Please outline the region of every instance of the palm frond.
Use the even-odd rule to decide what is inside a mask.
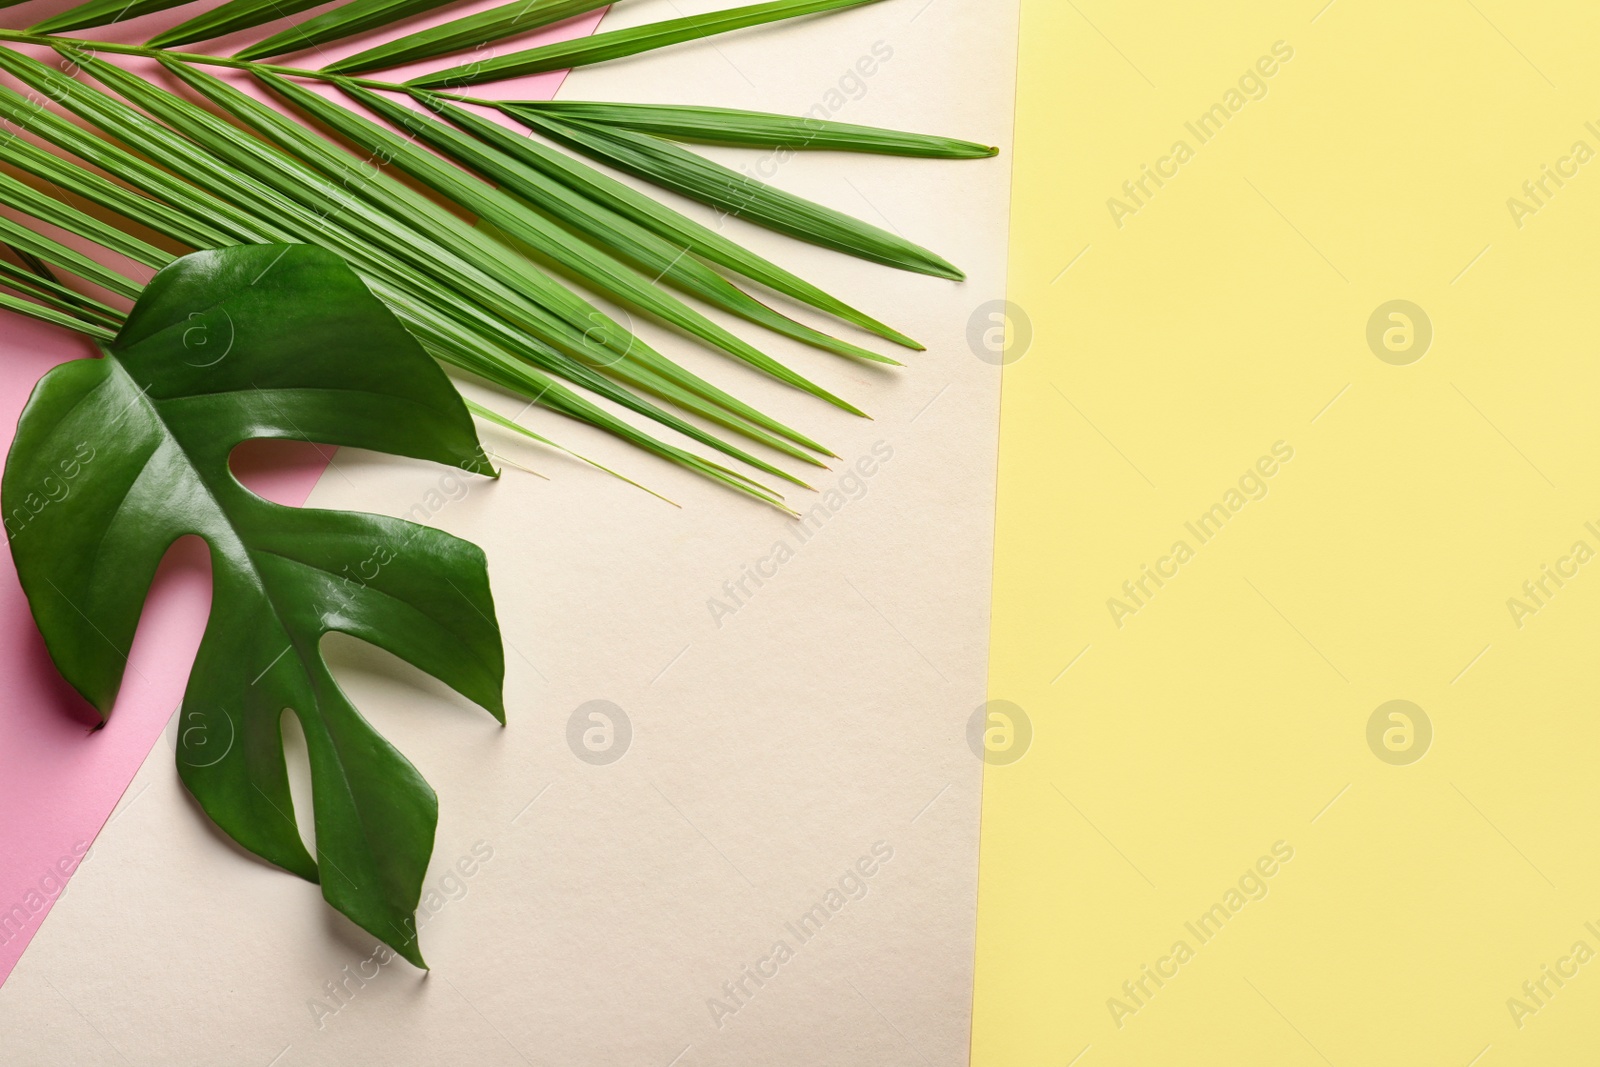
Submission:
[[[322,68],[324,72],[349,74],[395,67],[496,42],[607,6],[613,0],[513,0],[513,2],[418,32],[370,49]]]
[[[348,0],[332,10],[289,28],[237,53],[237,58],[246,60],[261,59],[310,48],[385,26],[448,4],[454,0]]]
[[[0,285],[15,291],[11,294],[0,292],[0,306],[57,325],[65,325],[102,341],[114,333],[124,317],[122,312],[79,293],[62,283],[51,269],[49,263],[121,295],[133,296],[142,288],[130,278],[103,267],[82,254],[42,234],[37,234],[5,217],[0,217],[0,239],[19,259],[21,266],[0,259]]]
[[[47,34],[112,24],[182,5],[190,0],[104,0],[89,0],[84,3],[43,21],[32,27],[34,32]]]
[[[0,55],[0,64],[41,92],[53,92],[67,108],[124,140],[170,170],[180,173],[242,209],[272,207],[271,216],[290,221],[287,238],[325,244],[450,316],[466,317],[481,332],[490,331],[515,355],[584,386],[768,474],[803,485],[786,472],[644,400],[592,369],[601,365],[614,377],[770,445],[775,440],[696,398],[668,372],[635,364],[647,348],[600,312],[554,283],[531,265],[513,274],[504,259],[485,253],[483,235],[463,226],[458,241],[440,244],[413,225],[424,216],[422,197],[410,202],[418,214],[385,213],[286,154],[274,150],[197,107],[115,67],[79,54],[76,61],[152,111],[166,126],[144,121],[133,109],[33,61]],[[380,186],[397,195],[404,187],[380,175],[360,187],[367,193]],[[543,306],[518,290],[526,284],[556,307]],[[437,295],[441,288],[451,296],[441,301]]]
[[[0,173],[0,203],[96,243],[109,250],[154,269],[165,266],[172,258],[169,254],[126,232],[54,198],[41,193],[10,175]],[[84,267],[100,265],[84,257]],[[38,255],[34,249],[21,245],[29,255]],[[133,297],[137,292],[118,292],[121,296]],[[97,280],[75,270],[80,276],[92,281]],[[14,246],[19,246],[19,242],[9,241]]]
[[[513,104],[504,109],[526,125],[577,151],[713,207],[727,215],[740,217],[787,235],[890,266],[960,281],[965,274],[938,255],[901,237],[824,206],[783,191],[661,139],[620,128],[608,128],[578,119],[556,118],[547,113]]]
[[[34,91],[30,97],[0,86],[0,116],[39,140],[0,139],[0,158],[26,180],[0,173],[0,203],[34,221],[0,220],[0,242],[12,246],[22,266],[0,259],[0,306],[103,339],[120,324],[122,312],[73,288],[78,281],[131,300],[140,283],[44,234],[57,228],[150,269],[186,250],[265,242],[317,243],[343,257],[435,357],[545,409],[581,421],[734,490],[789,510],[763,478],[808,488],[785,464],[822,466],[836,455],[823,444],[668,357],[624,316],[604,312],[583,290],[633,314],[642,328],[664,328],[850,413],[860,409],[705,313],[701,306],[833,355],[898,365],[892,358],[780,312],[758,294],[768,289],[851,327],[916,350],[917,341],[583,159],[583,155],[788,235],[879,263],[957,280],[960,270],[910,241],[713,164],[676,143],[827,149],[975,159],[993,152],[973,142],[779,115],[686,106],[492,101],[426,89],[616,58],[764,23],[858,6],[875,0],[776,0],[626,29],[509,55],[463,82],[459,67],[399,85],[354,75],[476,48],[603,7],[599,0],[520,0],[383,42],[316,72],[263,59],[395,26],[447,0],[348,0],[230,56],[176,50],[314,8],[317,0],[228,0],[137,45],[50,36],[178,7],[178,0],[89,0],[26,31],[0,29],[0,68]],[[155,58],[209,106],[203,107],[113,63],[117,55]],[[209,65],[248,71],[287,107],[280,111],[204,71]],[[307,79],[333,83],[373,119],[302,87]],[[14,45],[52,45],[68,60],[61,70],[30,58]],[[554,143],[518,134],[471,107],[492,107]],[[77,197],[111,214],[91,215],[66,201]],[[430,195],[384,172],[390,162]],[[72,114],[72,122],[39,103],[40,96]]]
[[[452,68],[412,80],[409,84],[424,88],[455,88],[603,62],[762,24],[878,2],[874,0],[773,0],[743,7],[596,34],[590,37],[546,45]]]
[[[561,183],[496,146],[502,137],[525,144],[500,127],[440,102],[439,111],[449,115],[465,128],[480,132],[477,139],[378,94],[347,82],[341,84],[347,93],[373,111],[456,162],[585,236],[597,247],[609,249],[648,272],[716,306],[785,335],[837,354],[898,366],[898,361],[823,333],[774,311],[722,277],[680,244],[676,244],[608,206],[605,202]]]
[[[923,350],[921,344],[702,224],[569,155],[549,149],[531,138],[521,137],[466,110],[447,104],[444,97],[421,93],[423,102],[458,126],[515,159],[546,174],[593,201],[616,212],[702,258],[782,294],[910,349]],[[508,113],[520,105],[504,104]]]
[[[0,215],[0,240],[20,249],[101,288],[120,296],[131,299],[137,295],[142,286],[123,275],[102,265],[84,254],[46,237],[11,219]],[[171,258],[151,248],[153,254],[164,259]]]
[[[54,325],[64,327],[84,334],[98,341],[108,341],[115,336],[116,330],[106,325],[87,321],[56,305],[36,303],[10,293],[0,292],[0,308],[17,313]]]
[[[148,45],[158,48],[168,48],[199,41],[212,39],[294,15],[325,2],[325,0],[230,0],[220,5],[151,38]]]
[[[989,158],[999,153],[997,148],[951,138],[842,123],[831,120],[734,109],[680,105],[651,105],[571,101],[520,102],[520,109],[545,112],[556,118],[574,119],[601,126],[626,129],[681,142],[770,149],[847,151],[924,158],[959,159]]]
[[[347,229],[334,220],[335,211],[358,217],[360,205],[286,156],[272,157],[264,146],[198,108],[171,96],[169,117],[180,116],[215,135],[207,150],[89,87],[29,58],[0,49],[0,66],[102,129],[116,129],[122,140],[163,166],[152,166],[61,120],[41,124],[28,101],[7,89],[0,96],[0,108],[15,99],[9,118],[28,129],[30,120],[69,142],[96,148],[124,180],[140,182],[198,217],[223,220],[232,230],[207,245],[284,240],[320,244],[344,255],[436,355],[539,402],[573,415],[747,493],[758,484],[717,465],[684,461],[689,454],[655,440],[562,388],[549,375],[555,375],[769,473],[783,472],[643,399],[509,321],[473,302],[478,293],[441,294],[440,285],[452,282],[448,269],[430,277],[396,260],[394,252],[408,252],[407,238],[385,239],[384,224],[399,229],[396,221],[380,218],[367,228]],[[246,174],[245,166],[279,182],[315,204],[312,209]],[[88,278],[130,296],[137,289],[127,282],[118,290],[114,278]],[[76,274],[78,263],[53,260],[49,250],[37,253]],[[135,88],[152,88],[132,78]],[[172,177],[183,172],[190,182]]]
[[[123,319],[122,313],[107,305],[77,292],[63,283],[43,261],[24,250],[8,246],[24,265],[15,265],[0,258],[0,283],[22,294],[75,317],[107,327],[116,327]]]
[[[261,81],[291,104],[340,133],[363,150],[390,159],[404,171],[468,211],[555,262],[561,263],[609,298],[658,317],[778,379],[860,416],[860,411],[726,331],[600,248],[540,215],[500,191],[367,120],[275,75],[259,74]],[[739,403],[736,409],[747,420],[761,422],[763,417]],[[769,423],[766,428],[796,439],[788,429]],[[416,124],[427,121],[417,115]]]

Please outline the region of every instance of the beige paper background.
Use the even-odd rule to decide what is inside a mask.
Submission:
[[[902,373],[881,373],[773,339],[767,349],[874,413],[876,422],[853,419],[651,329],[662,349],[827,442],[850,463],[887,445],[894,455],[740,610],[716,626],[706,602],[791,531],[788,519],[542,412],[524,415],[529,426],[615,465],[682,503],[682,510],[496,431],[489,446],[553,477],[547,483],[512,469],[440,508],[430,521],[486,548],[507,644],[508,730],[405,666],[354,642],[339,642],[331,657],[351,695],[440,792],[441,818],[429,882],[447,902],[422,926],[431,975],[391,962],[318,1027],[309,1003],[372,955],[373,941],[324,906],[315,890],[226,846],[185,797],[172,766],[172,736],[157,747],[0,997],[0,1061],[8,1064],[659,1064],[966,1064],[968,1047],[981,764],[965,745],[966,720],[985,696],[998,369],[974,357],[966,336],[975,309],[1004,294],[1016,5],[957,0],[899,0],[574,74],[559,98],[703,103],[801,113],[822,101],[880,40],[894,51],[835,118],[972,137],[1007,149],[1000,160],[956,163],[818,154],[783,163],[777,183],[906,234],[969,270],[965,286],[880,269],[730,222],[738,237],[927,342]],[[309,504],[402,514],[447,484],[440,469],[342,451]],[[566,744],[568,716],[595,698],[623,707],[635,733],[625,757],[605,767],[580,762]],[[868,886],[805,945],[785,930],[879,841],[894,849]],[[719,1028],[706,1003],[782,938],[796,954]],[[608,17],[605,29],[727,5],[641,0]],[[494,851],[467,879],[445,881],[479,841]],[[837,487],[841,465],[815,484]]]

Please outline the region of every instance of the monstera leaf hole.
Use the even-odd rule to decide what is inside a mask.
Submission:
[[[307,490],[322,473],[335,450],[325,445],[300,441],[259,439],[242,442],[229,456],[229,468],[239,482],[256,494],[275,503],[296,506],[304,500]]]
[[[242,441],[267,438],[363,448],[442,464],[468,474],[493,476],[466,406],[440,368],[337,255],[308,245],[248,245],[191,254],[164,268],[147,286],[102,358],[71,361],[46,373],[23,411],[0,485],[0,509],[32,516],[10,539],[18,576],[51,656],[64,677],[104,715],[111,713],[155,570],[176,540],[197,534],[209,548],[212,604],[180,711],[182,736],[205,742],[201,750],[178,745],[179,776],[211,819],[246,850],[316,883],[329,903],[418,967],[425,966],[413,922],[438,825],[438,799],[416,768],[361,715],[336,680],[323,654],[323,639],[338,632],[378,647],[418,667],[503,722],[504,655],[484,555],[476,546],[429,527],[385,516],[281,506],[253,493],[234,478],[229,459]],[[291,708],[301,731],[312,785],[310,798],[293,796],[287,763],[283,709]],[[51,494],[67,477],[71,492]]]
[[[308,854],[318,856],[314,819],[307,819],[304,814],[314,811],[313,788],[308,743],[297,714],[292,708],[284,708],[278,718],[278,724],[287,772],[289,794],[292,801],[296,829]]]

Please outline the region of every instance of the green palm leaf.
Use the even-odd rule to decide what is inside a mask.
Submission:
[[[330,73],[355,73],[398,66],[495,42],[607,6],[613,0],[514,0],[514,2],[412,34],[326,66],[323,70]]]
[[[831,451],[679,365],[534,265],[543,264],[613,300],[847,410],[860,411],[712,320],[666,287],[807,344],[856,358],[895,362],[782,315],[718,274],[721,267],[908,347],[917,343],[709,229],[577,160],[411,89],[453,126],[412,115],[400,125],[445,154],[455,167],[273,74],[342,78],[239,59],[86,41],[95,53],[169,56],[169,67],[279,146],[271,150],[228,123],[77,48],[58,45],[64,56],[141,106],[155,121],[49,68],[0,47],[0,66],[92,123],[87,133],[0,92],[0,113],[119,179],[115,181],[21,141],[0,142],[1,159],[192,249],[249,241],[296,240],[324,244],[345,258],[435,355],[552,410],[590,423],[725,484],[774,503],[779,499],[748,477],[656,439],[581,398],[581,391],[609,401],[772,477],[805,485],[782,468],[688,419],[700,420],[790,458],[813,464]],[[776,190],[760,192],[748,214],[767,225],[911,269],[956,277],[955,268],[907,241]],[[371,177],[319,134],[199,73],[198,64],[248,68],[359,149],[398,160],[409,173],[490,224],[476,229],[387,175]],[[98,222],[20,184],[0,184],[0,200],[155,267],[168,255],[124,234],[123,223]],[[354,0],[312,21],[318,34],[387,25],[421,9],[391,0]],[[627,115],[610,127],[550,117],[546,122],[599,139],[635,137],[666,149],[665,171],[693,169],[694,155],[625,126]],[[249,0],[235,0],[185,25],[223,33],[268,14]],[[61,294],[17,278],[23,300],[65,312]],[[382,96],[369,95],[364,103],[393,121],[410,114]],[[783,118],[743,113],[747,141]],[[528,19],[556,15],[574,0],[522,7]],[[724,28],[755,15],[739,9],[714,16]],[[0,30],[0,40],[39,41],[37,35]],[[359,78],[345,89],[399,88]],[[101,278],[124,296],[135,283]],[[137,149],[139,157],[113,147],[111,136]],[[700,174],[702,186],[729,175]],[[78,318],[105,325],[92,311]]]
[[[827,207],[787,193],[661,139],[624,129],[600,127],[581,120],[557,119],[539,110],[508,104],[504,109],[529,127],[583,153],[659,185],[717,208],[725,214],[745,219],[800,239],[897,268],[960,281],[965,274],[937,255],[905,239]]]
[[[712,304],[785,335],[842,355],[899,365],[888,357],[837,339],[784,316],[740,290],[686,250],[686,246],[672,242],[608,206],[603,201],[572,188],[523,163],[513,154],[498,148],[504,138],[515,142],[515,151],[532,146],[531,142],[511,137],[507,130],[437,101],[439,110],[461,126],[479,133],[479,137],[469,137],[440,122],[430,120],[389,99],[344,82],[345,91],[374,111],[446,156],[586,236],[595,246],[614,250],[659,280],[664,279]]]
[[[17,137],[0,142],[0,159],[38,177],[53,187],[70,192],[107,208],[129,220],[193,249],[230,243],[231,239],[224,231],[152,196],[143,195],[55,154],[43,150]],[[65,123],[46,112],[29,113],[22,108],[20,98],[8,90],[0,93],[0,114],[63,148],[75,145],[85,158],[115,173],[137,172],[140,161],[89,136],[73,124]],[[152,168],[147,174],[144,188],[149,186],[149,176],[158,173]]]
[[[113,293],[128,298],[138,295],[142,287],[133,281],[82,253],[43,236],[15,221],[0,215],[0,240]],[[150,248],[151,256],[163,263],[170,258],[156,249]],[[58,205],[61,209],[61,218],[73,211],[65,205]],[[26,188],[14,179],[8,179],[9,186]],[[90,223],[96,221],[83,216]]]
[[[269,241],[276,228],[257,217],[205,192],[81,127],[33,105],[33,101],[8,88],[0,87],[0,116],[22,129],[102,170],[114,174],[148,196],[131,196],[124,190],[119,198],[110,183],[62,160],[59,173],[80,183],[67,187],[194,248]],[[48,161],[58,157],[32,150],[19,138],[0,139],[0,158],[52,181],[58,172]],[[0,67],[13,72],[27,69],[32,62],[0,48]],[[148,214],[135,214],[148,202]]]
[[[295,14],[326,2],[326,0],[230,0],[152,38],[148,43],[153,47],[164,48],[219,37]]]
[[[239,59],[260,59],[309,48],[387,25],[445,5],[454,0],[349,0],[328,12],[312,18],[272,36],[237,53]]]
[[[603,205],[698,256],[796,300],[868,330],[905,347],[921,350],[924,346],[715,231],[573,157],[547,148],[531,138],[514,136],[504,128],[463,109],[446,104],[441,96],[420,91],[417,96],[431,109],[515,159],[546,174],[598,204]],[[512,115],[522,105],[507,103],[500,106]]]
[[[612,386],[583,364],[597,362],[614,376],[795,457],[810,460],[806,454],[770,435],[771,429],[818,451],[822,448],[670,362],[589,305],[504,249],[497,252],[488,238],[386,176],[348,173],[337,186],[332,180],[351,167],[347,156],[324,178],[290,157],[276,154],[194,106],[111,67],[84,59],[85,68],[112,81],[122,91],[248,174],[325,219],[335,209],[362,236],[418,270],[432,273],[434,283],[454,289],[460,299],[479,302],[487,312],[526,324],[550,339],[554,349],[532,350],[531,359],[578,378],[582,383],[767,473],[804,486],[788,473]],[[242,119],[304,151],[340,155],[275,114],[217,80],[189,71],[186,77],[214,99],[227,102]],[[354,187],[366,198],[378,200],[377,207],[342,192]],[[403,235],[388,221],[399,218],[413,229]]]
[[[108,325],[87,321],[68,307],[56,302],[37,303],[8,293],[0,292],[0,309],[7,310],[54,325],[80,332],[98,341],[106,341],[115,336],[115,329]]]
[[[757,25],[872,3],[878,0],[773,0],[769,2],[598,34],[575,40],[547,45],[449,69],[412,80],[410,84],[425,88],[463,87],[548,71],[565,69],[607,61]]]
[[[185,4],[191,0],[88,0],[90,1],[51,17],[32,27],[35,33],[52,33],[116,23]]]
[[[234,218],[238,231],[264,233],[269,240],[298,240],[328,245],[364,272],[381,296],[403,294],[395,311],[445,357],[504,385],[520,381],[519,391],[543,401],[549,392],[549,378],[524,374],[519,360],[565,378],[768,473],[789,479],[786,473],[619,387],[584,363],[597,337],[558,319],[417,233],[398,219],[377,212],[287,156],[272,151],[211,114],[114,68],[78,54],[78,62],[108,77],[202,139],[203,145],[179,136],[91,88],[33,60],[0,49],[0,66],[101,128],[112,130],[163,167],[131,167],[132,172],[155,180],[169,199],[190,200],[189,186],[166,175],[182,172],[224,206],[219,215]],[[652,373],[614,364],[606,369],[650,391],[712,417],[718,413],[695,396]],[[513,325],[521,321],[564,345],[564,353]],[[602,345],[622,343],[599,337]],[[616,432],[615,419],[603,423]]]
[[[272,78],[269,84],[371,152],[383,154],[420,181],[515,239],[569,268],[608,297],[657,316],[778,379],[857,415],[864,413],[728,332],[604,251],[600,246],[586,241],[507,195],[440,161],[438,157],[283,80]],[[470,142],[443,126],[354,86],[345,86],[349,92],[409,132],[420,135],[430,124],[438,129],[429,131],[456,148],[470,149]]]
[[[963,159],[987,158],[996,155],[999,149],[956,139],[842,123],[829,120],[733,109],[676,105],[649,105],[567,101],[521,102],[521,109],[541,111],[559,119],[575,119],[602,126],[627,129],[677,141],[772,149],[849,151],[926,158]]]
[[[37,262],[44,272],[15,265],[0,259],[0,283],[75,319],[113,331],[123,320],[122,314],[109,306],[78,293],[57,279],[41,261],[21,250],[13,249],[19,257]]]
[[[41,235],[31,235],[23,243],[29,247],[5,244],[20,261],[20,265],[0,259],[0,285],[12,289],[14,293],[0,293],[6,308],[45,321],[79,330],[101,340],[114,334],[124,317],[120,311],[82,294],[62,282],[46,261],[28,249],[37,248],[64,262],[78,253]]]
[[[95,242],[108,249],[146,266],[158,268],[166,265],[172,258],[169,254],[118,228],[37,191],[13,177],[0,172],[0,202],[48,223]],[[85,269],[95,270],[104,278],[121,278],[84,256],[80,261],[83,266],[74,273],[101,284],[100,280],[80,273]],[[136,295],[136,291],[119,291],[119,295],[131,297]],[[107,288],[118,291],[114,285],[106,284]],[[38,255],[33,249],[27,248],[28,253]]]

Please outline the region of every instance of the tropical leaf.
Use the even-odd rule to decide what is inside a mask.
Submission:
[[[329,73],[355,73],[397,66],[492,43],[607,6],[612,0],[514,0],[514,2],[418,32],[368,50],[322,68]]]
[[[33,174],[54,188],[70,192],[105,207],[127,219],[192,248],[231,243],[221,229],[151,196],[144,195],[56,154],[42,150],[18,137],[0,143],[0,158],[23,171]],[[62,147],[75,146],[86,160],[97,163],[147,188],[171,177],[88,134],[81,128],[42,111],[29,111],[23,98],[6,89],[0,92],[0,115]]]
[[[122,230],[37,191],[13,177],[0,172],[0,202],[46,222],[93,241],[108,249],[149,267],[164,267],[172,258],[169,254]],[[82,267],[73,272],[124,296],[133,297],[138,291],[119,287],[122,278],[83,256],[79,261]],[[7,242],[16,245],[29,239],[25,237]],[[24,246],[28,254],[37,255],[37,250]],[[83,268],[95,272],[93,276],[83,273]],[[32,231],[22,231],[33,237]]]
[[[424,88],[462,87],[527,75],[603,62],[757,25],[871,3],[879,0],[773,0],[763,3],[603,33],[474,62],[411,80],[409,84]]]
[[[740,271],[752,279],[793,297],[803,300],[900,343],[915,347],[920,347],[897,331],[892,330],[805,283],[729,241],[718,240],[718,236],[701,228],[703,232],[692,234],[694,240],[682,243],[695,255],[721,266]],[[640,216],[654,216],[647,219],[637,218],[631,220],[656,231],[658,236],[680,240],[684,236],[681,232],[668,237],[666,231],[692,229],[694,224],[685,227],[681,216],[672,218],[676,213],[642,197],[649,206],[633,205],[632,210]],[[250,68],[255,65],[247,61],[177,52],[177,56],[187,65],[209,63]],[[753,311],[747,305],[743,310],[758,316],[760,321],[794,337],[797,332],[793,327],[784,324],[784,319],[767,312]],[[133,46],[91,42],[97,51],[148,54],[152,49]],[[913,268],[951,276],[954,269],[932,257],[936,262]],[[820,347],[828,347],[841,352],[845,343],[830,343],[814,333],[804,338],[810,343],[820,343]],[[296,71],[289,68],[275,67],[267,69],[293,74],[327,77],[316,72]],[[29,36],[11,31],[0,31],[0,39],[22,40]],[[383,84],[364,79],[361,85],[382,88]],[[614,194],[625,198],[628,193],[606,190],[608,199]],[[882,237],[890,236],[869,226],[864,228]],[[584,175],[582,181],[587,184],[594,181],[590,175]],[[949,145],[958,146],[970,143],[950,140]],[[728,292],[722,291],[720,299],[729,299]],[[920,135],[902,135],[913,139]],[[852,354],[861,355],[858,347]],[[675,285],[677,280],[667,279]],[[782,119],[778,115],[771,119]],[[881,131],[888,135],[892,131]],[[594,199],[591,189],[590,199]]]
[[[454,0],[348,0],[332,10],[289,28],[237,53],[239,59],[260,59],[309,48],[384,26],[445,5]]]
[[[97,340],[107,340],[115,334],[123,319],[121,312],[96,300],[85,296],[63,283],[45,260],[28,249],[44,246],[55,258],[72,256],[75,252],[41,235],[35,235],[25,248],[6,243],[21,265],[0,259],[0,285],[12,289],[14,293],[0,292],[0,307],[43,321],[77,330]]]
[[[153,167],[35,109],[10,90],[0,91],[0,107],[12,96],[17,104],[5,109],[22,128],[41,130],[117,164],[115,172],[176,204],[193,204],[196,218],[227,221],[230,243],[239,240],[286,240],[325,244],[347,259],[435,353],[552,408],[596,424],[730,486],[776,502],[757,485],[641,433],[562,389],[524,363],[556,374],[766,472],[789,478],[784,472],[618,386],[582,361],[595,359],[597,343],[610,359],[628,354],[628,343],[579,313],[565,323],[415,231],[405,216],[381,213],[287,155],[272,150],[200,108],[77,52],[76,61],[107,77],[201,141],[189,140],[58,70],[0,48],[0,66],[161,164]],[[604,368],[685,407],[748,433],[759,433],[658,374],[614,362]],[[196,201],[194,186],[172,176],[181,173],[210,194]],[[549,337],[567,350],[558,351],[539,337]]]
[[[439,101],[429,101],[464,129],[476,131],[479,137],[471,137],[438,121],[429,120],[398,103],[347,82],[341,84],[352,97],[444,155],[587,237],[595,246],[616,252],[659,280],[664,279],[718,307],[793,338],[842,355],[899,365],[889,358],[817,331],[773,310],[737,288],[695,256],[686,254],[687,246],[666,239],[595,197],[573,188],[524,163],[518,156],[540,148],[531,141],[512,137],[506,129]]]
[[[76,250],[45,237],[14,220],[0,216],[0,239],[10,245],[120,296],[131,298],[139,293],[141,287],[134,281]],[[84,229],[94,225],[96,221],[63,205],[58,205],[62,210],[58,217],[71,222],[74,215],[85,219]],[[151,257],[164,263],[170,256],[146,245]],[[0,181],[0,199],[5,195],[5,182]],[[11,178],[12,185],[22,189],[28,188]],[[18,197],[19,202],[26,198]]]
[[[268,437],[363,447],[491,475],[466,408],[438,367],[340,259],[316,247],[263,245],[196,253],[158,273],[101,359],[70,361],[45,375],[21,416],[0,491],[20,580],[53,659],[65,678],[105,716],[114,704],[146,592],[162,555],[177,538],[195,533],[210,545],[213,579],[212,610],[180,711],[184,732],[177,759],[184,782],[217,825],[255,854],[320,885],[328,902],[418,966],[425,966],[412,921],[433,842],[438,801],[420,775],[351,705],[322,659],[320,639],[337,630],[373,643],[425,670],[504,721],[502,649],[483,554],[475,546],[424,526],[377,516],[281,507],[249,493],[229,473],[228,454],[243,440]],[[304,731],[311,763],[316,859],[303,844],[287,779],[281,721],[287,707]],[[43,508],[40,495],[68,469],[75,474],[72,493]]]
[[[293,15],[326,2],[326,0],[229,0],[224,3],[153,37],[149,42],[151,47],[165,48],[218,37]]]
[[[24,250],[13,248],[12,250],[28,265],[19,267],[0,259],[0,280],[23,295],[48,305],[52,309],[114,333],[124,317],[116,309],[79,293],[62,283],[41,260]]]
[[[51,17],[33,27],[33,31],[39,33],[56,33],[77,29],[117,23],[184,4],[190,0],[91,0],[85,3]]]
[[[417,97],[433,110],[513,158],[548,175],[597,204],[603,205],[700,257],[783,294],[911,349],[922,350],[921,344],[711,229],[568,154],[551,150],[531,138],[513,136],[508,130],[461,108],[449,105],[442,96],[419,91]],[[501,105],[509,114],[522,105],[509,103]]]
[[[88,132],[0,89],[0,113],[99,169],[89,170],[15,138],[0,142],[0,159],[192,249],[278,240],[319,243],[341,255],[416,335],[430,353],[551,410],[591,424],[725,485],[782,507],[781,498],[753,479],[638,429],[583,397],[593,394],[771,477],[805,487],[803,481],[722,433],[735,435],[786,458],[815,465],[833,451],[665,357],[650,342],[540,270],[546,266],[649,318],[848,411],[860,411],[685,302],[694,298],[814,347],[877,362],[894,361],[783,315],[717,273],[718,266],[911,348],[916,342],[696,222],[576,160],[457,109],[448,126],[419,117],[404,128],[448,155],[454,167],[276,76],[315,77],[341,81],[348,90],[406,88],[223,56],[159,51],[179,39],[175,29],[146,46],[101,42],[61,42],[67,75],[0,47],[0,67],[91,123]],[[955,267],[881,230],[772,189],[749,214],[778,211],[820,243],[862,254],[840,235],[862,242],[871,257],[956,278]],[[199,72],[206,63],[253,70],[299,110],[364,152],[398,160],[415,177],[489,223],[477,228],[374,167],[356,164],[323,135]],[[387,26],[423,9],[415,3],[353,0],[301,25],[317,36]],[[226,111],[230,123],[104,61],[106,53],[156,56]],[[19,186],[0,189],[28,212],[126,255],[121,222],[97,222],[43,197],[22,197]],[[235,0],[181,26],[183,34],[229,32],[267,17],[267,6]],[[13,277],[21,301],[62,312],[61,295]],[[141,114],[69,76],[84,69],[143,109]],[[568,12],[572,0],[521,6],[526,20]],[[0,29],[0,42],[63,40]],[[373,96],[367,105],[395,120],[395,102]],[[425,90],[409,92],[442,114],[444,105]],[[250,125],[278,147],[274,151],[235,126]],[[103,329],[104,317],[77,315]],[[717,15],[751,19],[749,10]],[[516,17],[499,10],[502,27]]]
[[[771,420],[672,363],[574,294],[551,281],[525,261],[513,263],[482,234],[383,174],[346,174],[342,182],[333,183],[350,161],[331,165],[325,178],[289,156],[276,153],[198,108],[113,68],[85,59],[87,67],[245,173],[299,204],[319,224],[336,213],[363,238],[356,251],[373,244],[460,295],[444,308],[461,311],[460,300],[477,302],[492,315],[530,326],[556,347],[531,347],[513,331],[503,338],[530,359],[768,473],[804,485],[786,472],[620,389],[584,366],[592,360],[613,375],[802,460],[810,457],[766,432],[770,428],[819,451],[821,446]],[[232,102],[239,113],[297,149],[327,154],[328,146],[306,136],[276,114],[216,80],[190,71],[186,76],[200,88]],[[490,317],[486,329],[502,320]],[[358,199],[344,191],[358,189]]]
[[[536,109],[508,103],[504,109],[527,126],[589,156],[718,209],[726,215],[743,218],[796,238],[898,268],[959,281],[965,274],[939,256],[907,240],[835,210],[788,193],[698,155],[668,141],[626,129],[601,127],[582,120],[558,119]]]
[[[842,123],[808,116],[797,117],[756,111],[681,105],[649,105],[570,101],[520,102],[521,109],[545,112],[555,118],[575,119],[602,126],[627,129],[679,141],[757,148],[801,150],[834,150],[928,158],[961,159],[987,158],[996,155],[999,149],[951,138]]]
[[[37,303],[8,293],[0,292],[0,309],[8,310],[35,319],[83,333],[92,338],[102,341],[110,340],[117,332],[109,326],[89,321],[69,307],[60,303],[47,300],[43,303]],[[26,283],[19,284],[7,279],[6,283],[29,295],[34,295]]]
[[[368,152],[388,158],[412,176],[511,237],[568,268],[601,293],[624,304],[656,316],[780,380],[860,416],[862,412],[733,335],[606,252],[600,245],[583,240],[520,202],[382,128],[280,78],[264,74],[259,76],[276,92],[334,128]],[[353,85],[345,89],[416,135],[431,121],[406,109],[385,107],[384,100]],[[734,408],[745,418],[755,422],[759,416],[751,409]],[[436,123],[446,136],[455,133]]]

